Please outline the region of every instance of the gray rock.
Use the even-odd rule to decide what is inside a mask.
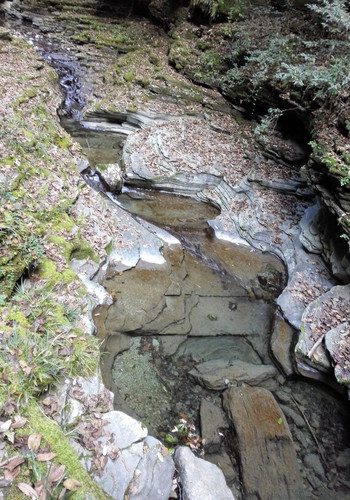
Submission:
[[[180,346],[176,355],[190,355],[194,361],[201,362],[216,359],[224,360],[232,363],[235,360],[240,359],[253,364],[260,364],[261,360],[256,352],[246,340],[245,338],[233,336],[221,336],[213,338],[207,337],[202,338],[198,337],[190,337],[184,342]]]
[[[292,421],[296,426],[301,428],[306,426],[306,422],[305,421],[301,416],[301,415],[294,410],[288,406],[284,405],[280,405],[280,407],[288,419]]]
[[[346,382],[346,378],[342,380],[343,375],[346,377],[348,359],[337,355],[337,347],[336,342],[343,340],[348,337],[350,332],[348,320],[350,307],[350,285],[336,286],[309,304],[302,317],[302,332],[296,347],[296,355],[299,362],[306,364],[323,371],[327,371],[331,373],[332,369],[323,339],[329,331],[339,327],[339,329],[329,335],[328,342],[328,346],[331,353],[334,357],[340,382]],[[343,332],[340,337],[338,338],[339,332]]]
[[[237,466],[236,467],[237,470],[235,470],[228,454],[224,452],[220,452],[220,454],[211,453],[205,455],[205,460],[210,462],[214,464],[221,469],[225,477],[227,483],[230,487],[232,489],[231,483],[239,479],[239,475]]]
[[[195,456],[188,447],[178,447],[175,452],[174,457],[174,461],[182,483],[184,500],[234,500],[233,495],[226,484],[224,476],[222,472],[217,466]]]
[[[328,331],[325,336],[325,346],[332,359],[335,375],[339,383],[350,385],[350,359],[345,359],[344,354],[349,347],[350,339],[350,322],[348,321],[340,324],[335,328]]]
[[[337,467],[344,468],[349,468],[350,466],[350,448],[347,448],[342,451],[339,454],[336,459],[336,463]]]
[[[228,428],[228,423],[224,413],[221,408],[205,399],[202,399],[200,409],[201,436],[205,439],[205,452],[212,453],[220,450],[223,436],[219,434],[224,428]]]
[[[105,165],[99,164],[94,166],[94,170],[98,172],[99,175],[102,180],[107,185],[111,192],[116,193],[120,192],[122,187],[122,171],[118,163],[110,164]]]
[[[151,437],[147,437],[144,442],[144,455],[134,472],[134,476],[127,490],[127,495],[130,500],[143,500],[147,499],[158,500],[168,500],[172,487],[172,482],[175,468],[174,463],[167,450],[159,441]]]
[[[183,343],[187,340],[187,336],[175,335],[162,335],[161,340],[160,338],[161,347],[163,351],[166,355],[174,355],[177,351],[179,347]]]
[[[323,247],[320,236],[320,232],[315,221],[315,217],[319,209],[319,205],[313,205],[306,210],[304,215],[300,222],[301,231],[300,236],[300,240],[302,244],[309,252],[314,253],[321,254],[323,250]]]
[[[157,500],[164,500],[168,498],[171,490],[174,467],[173,462],[163,445],[156,439],[147,436],[147,428],[140,422],[119,411],[112,411],[102,415],[102,418],[107,424],[103,427],[103,434],[96,442],[96,448],[100,450],[103,456],[107,457],[105,465],[99,474],[94,474],[93,478],[112,499],[123,500],[128,494],[128,498],[135,500],[150,498]]]
[[[223,360],[212,360],[198,365],[188,373],[192,378],[206,388],[213,390],[222,390],[231,385],[236,385],[243,382],[253,385],[258,385],[269,379],[274,377],[277,373],[276,367],[269,365],[257,365],[238,360],[234,361],[232,364]]]
[[[312,469],[318,478],[322,480],[324,477],[325,471],[324,473],[324,468],[321,462],[319,455],[311,453],[307,454],[304,458],[304,463],[307,468]]]
[[[301,477],[290,431],[286,422],[286,418],[270,392],[262,388],[243,386],[229,389],[224,393],[223,401],[224,407],[232,420],[237,434],[240,458],[241,470],[244,489],[244,498],[251,499],[258,498],[262,500],[281,499],[305,499]]]

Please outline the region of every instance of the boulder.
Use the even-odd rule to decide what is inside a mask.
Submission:
[[[174,460],[181,482],[183,490],[183,500],[234,500],[233,494],[226,484],[224,476],[221,470],[215,465],[195,456],[188,447],[178,447],[175,452],[174,456]]]
[[[332,369],[332,365],[329,358],[329,353],[331,354],[340,382],[345,383],[350,359],[350,352],[347,341],[350,335],[349,320],[350,300],[350,285],[332,287],[328,292],[323,294],[309,304],[302,317],[301,332],[296,348],[296,355],[299,362],[309,365],[322,371],[331,373]],[[341,355],[339,349],[339,342],[341,342],[343,347]],[[328,334],[327,344],[325,346],[325,339]],[[342,378],[344,374],[345,380]]]
[[[340,384],[345,384],[350,386],[350,322],[348,321],[340,324],[335,328],[328,331],[325,336],[325,346],[332,359],[332,361],[336,378]]]
[[[242,479],[244,490],[244,500],[251,500],[256,499],[265,500],[305,499],[305,495],[303,489],[302,482],[291,434],[284,415],[271,393],[263,388],[243,386],[226,390],[223,397],[224,407],[232,420],[237,434]]]
[[[174,468],[174,463],[166,449],[158,440],[147,436],[148,432],[146,427],[140,422],[119,411],[112,411],[103,415],[104,426],[102,436],[97,439],[95,449],[100,450],[105,463],[102,469],[93,475],[95,481],[100,484],[104,491],[115,500],[123,500],[126,496],[130,499],[137,500],[149,498],[153,500],[168,500],[171,491]]]
[[[108,165],[99,164],[95,165],[94,169],[99,175],[99,176],[102,181],[112,193],[120,193],[122,186],[122,172],[120,166],[116,162],[112,164],[106,164]]]

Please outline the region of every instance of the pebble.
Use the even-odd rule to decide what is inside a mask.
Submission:
[[[324,468],[318,455],[310,453],[304,456],[304,465],[308,468],[313,470],[317,476],[321,479],[324,477]]]
[[[350,467],[350,448],[347,448],[342,451],[341,451],[336,459],[336,465],[341,468],[345,468],[343,469]]]
[[[299,413],[298,413],[291,408],[287,406],[283,405],[279,405],[284,413],[288,419],[292,420],[292,421],[296,426],[300,428],[305,427],[306,424],[304,420]]]

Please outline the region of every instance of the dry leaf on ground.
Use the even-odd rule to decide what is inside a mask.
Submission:
[[[40,453],[36,456],[36,460],[40,462],[50,461],[51,460],[57,456],[57,454],[52,452],[49,452],[45,453]]]
[[[75,491],[81,486],[80,482],[75,479],[71,479],[69,478],[64,481],[63,486],[67,489],[71,491]]]
[[[38,495],[34,489],[29,484],[25,483],[19,483],[17,486],[25,495],[34,500],[36,500],[39,498]]]
[[[41,435],[37,433],[32,433],[28,438],[28,447],[31,451],[35,452],[39,449],[41,440]]]

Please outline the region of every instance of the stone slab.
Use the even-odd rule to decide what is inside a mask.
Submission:
[[[231,385],[236,385],[244,382],[253,385],[258,385],[269,379],[277,375],[277,371],[275,367],[271,365],[257,365],[238,360],[231,364],[223,360],[212,360],[198,365],[188,373],[191,377],[205,387],[211,390],[222,390]]]
[[[241,469],[245,500],[277,500],[296,499],[301,500],[305,498],[302,480],[290,431],[286,422],[286,418],[271,393],[263,388],[243,386],[226,390],[223,397],[223,405],[234,424],[238,439]]]

